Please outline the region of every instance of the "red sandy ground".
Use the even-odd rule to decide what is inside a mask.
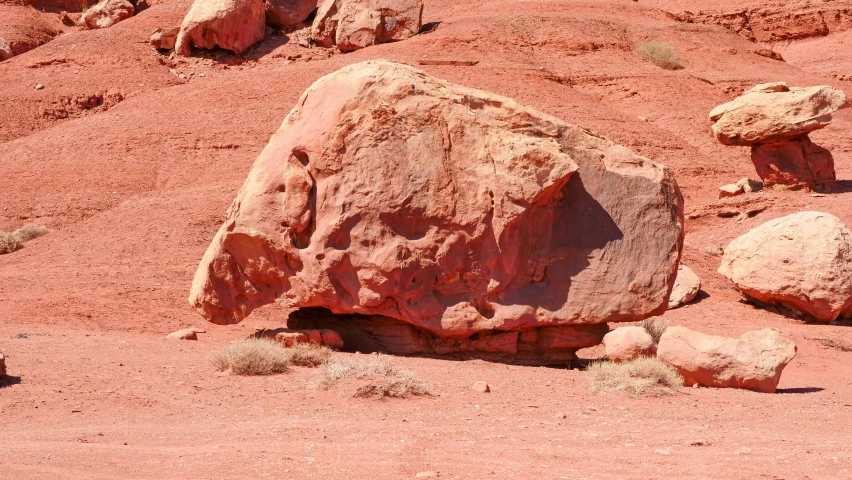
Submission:
[[[376,46],[352,54],[331,55],[276,35],[242,57],[220,54],[171,62],[146,46],[152,29],[179,23],[190,1],[168,0],[104,31],[69,30],[46,44],[0,64],[0,231],[32,222],[46,225],[55,231],[0,259],[0,348],[7,354],[10,378],[0,389],[0,478],[359,478],[398,479],[433,470],[442,478],[693,479],[852,479],[852,402],[851,353],[824,347],[816,338],[852,343],[850,327],[810,324],[747,305],[716,270],[720,258],[702,252],[703,247],[721,245],[770,218],[804,210],[826,210],[852,226],[852,109],[841,111],[833,124],[811,138],[834,153],[840,189],[823,197],[774,190],[718,201],[717,186],[754,174],[747,148],[723,147],[710,135],[706,112],[760,82],[785,80],[794,85],[830,84],[852,93],[852,82],[839,81],[835,74],[852,74],[852,37],[846,32],[775,47],[789,62],[783,63],[750,53],[761,47],[719,27],[676,23],[660,9],[726,9],[729,2],[666,1],[426,0],[424,22],[441,22],[434,31],[401,43]],[[638,398],[591,395],[584,371],[417,358],[393,358],[393,362],[425,379],[439,395],[429,398],[382,401],[349,398],[345,389],[316,390],[317,370],[297,368],[286,374],[262,378],[219,376],[208,361],[211,352],[262,327],[281,326],[284,312],[276,307],[263,308],[239,326],[207,326],[185,301],[195,267],[255,158],[303,90],[319,76],[370,57],[417,63],[421,58],[479,60],[475,67],[423,66],[429,73],[465,85],[494,91],[600,133],[674,169],[686,200],[687,230],[683,259],[704,281],[697,303],[665,314],[667,322],[729,337],[764,327],[778,327],[794,335],[800,352],[783,374],[778,395],[727,389],[685,389],[674,397]],[[686,68],[667,72],[638,59],[631,45],[655,38],[674,44]],[[199,342],[166,342],[166,333],[191,325],[207,327]],[[760,205],[767,209],[747,220],[719,217],[718,212]],[[468,388],[476,379],[490,382],[493,392],[479,395]],[[599,347],[579,352],[584,359],[603,356]]]

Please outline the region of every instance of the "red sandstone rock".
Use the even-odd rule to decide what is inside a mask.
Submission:
[[[390,316],[452,343],[451,347],[510,353],[518,348],[518,331],[541,327],[562,327],[639,320],[665,311],[682,243],[682,198],[670,171],[608,141],[505,98],[441,81],[406,65],[380,60],[352,65],[319,80],[305,92],[255,164],[221,228],[203,258],[192,286],[190,301],[210,322],[237,323],[256,308],[276,300],[292,307],[321,306],[336,312]],[[542,328],[535,341],[570,348],[576,334],[552,335]]]
[[[281,329],[265,330],[258,334],[261,338],[268,338],[276,341],[280,343],[285,347],[290,347],[296,344],[303,343],[313,343],[317,345],[323,345],[336,350],[341,350],[344,346],[344,342],[339,334],[333,330],[323,329],[304,329],[300,330],[286,329]]]
[[[662,336],[658,346],[657,357],[665,363],[677,369],[684,378],[686,385],[697,385],[713,387],[744,388],[769,393],[775,392],[783,369],[795,356],[797,349],[791,337],[783,332],[773,329],[747,332],[738,338],[730,338],[707,335],[682,327],[668,327]]]
[[[830,322],[841,316],[852,316],[852,232],[836,216],[819,212],[801,212],[766,222],[736,239],[725,248],[719,272],[733,282],[735,287],[745,295],[767,304],[781,304],[821,321]]]
[[[668,309],[675,309],[694,300],[700,290],[701,284],[699,277],[695,274],[693,270],[686,266],[681,264],[678,268],[676,279],[669,300]]]
[[[422,25],[422,15],[423,5],[421,0],[323,0],[319,3],[312,30],[312,38],[318,44],[325,47],[336,45],[343,51],[352,51],[376,44],[407,39],[419,33]]]
[[[279,26],[293,26],[305,21],[317,7],[317,0],[264,0],[266,15],[266,22],[272,25]]]
[[[175,48],[177,37],[181,27],[172,27],[170,28],[157,28],[152,34],[149,40],[149,44],[154,48],[158,50],[171,50]]]
[[[751,158],[758,174],[766,186],[778,184],[794,187],[805,187],[815,190],[823,190],[832,186],[836,181],[836,177],[833,157],[830,151],[811,142],[807,134],[797,138],[785,141],[752,146]]]
[[[266,17],[263,0],[195,0],[183,21],[176,42],[175,51],[181,55],[190,55],[192,45],[198,48],[207,49],[218,47],[240,54],[264,38]]]
[[[134,6],[127,0],[102,0],[87,10],[78,20],[79,24],[90,29],[94,29],[107,28],[125,19],[132,17],[135,12]]]
[[[4,352],[0,352],[0,377],[2,377],[6,375],[6,368],[5,357],[3,353]]]
[[[610,361],[617,362],[629,361],[644,356],[653,356],[656,352],[656,346],[653,339],[650,335],[644,328],[637,326],[623,326],[615,329],[606,334],[603,339],[607,357]]]

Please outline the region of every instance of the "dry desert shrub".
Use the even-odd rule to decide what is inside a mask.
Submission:
[[[285,349],[291,364],[296,366],[311,367],[318,367],[327,363],[330,359],[332,354],[332,350],[326,346],[313,343],[298,343]]]
[[[41,237],[50,233],[49,229],[43,226],[35,224],[26,224],[12,233],[17,242],[22,243]]]
[[[2,232],[0,232],[0,255],[7,254],[11,253],[17,250],[20,246],[19,242],[15,238],[13,234]]]
[[[363,398],[377,396],[381,397],[404,398],[415,396],[433,395],[428,387],[419,379],[415,377],[413,373],[394,367],[386,357],[379,355],[373,355],[369,360],[335,357],[324,364],[324,377],[320,384],[322,389],[329,389],[338,381],[345,378],[370,379],[368,383],[357,390],[354,396]]]
[[[653,317],[644,320],[636,324],[636,325],[645,329],[652,338],[654,342],[658,344],[668,325],[663,319],[657,317]]]
[[[654,357],[642,357],[628,362],[615,363],[608,361],[600,361],[590,364],[586,371],[589,373],[591,390],[596,394],[619,393],[626,393],[632,396],[672,394],[675,388],[682,386],[684,381],[681,375],[675,370]]]
[[[683,68],[673,48],[669,43],[662,41],[652,41],[642,43],[637,46],[637,52],[642,59],[668,70],[677,70]]]
[[[232,343],[223,351],[215,352],[211,359],[215,367],[222,372],[228,370],[237,375],[268,375],[286,372],[290,364],[291,355],[277,342],[267,339],[250,338],[245,340]]]

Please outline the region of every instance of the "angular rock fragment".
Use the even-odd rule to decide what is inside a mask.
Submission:
[[[731,242],[725,250],[718,272],[733,282],[735,287],[746,296],[767,304],[779,304],[805,314],[817,320],[829,322],[843,316],[852,316],[852,233],[840,219],[827,213],[809,211],[797,213],[769,221],[755,228]]]
[[[777,184],[789,186],[793,188],[806,188],[822,190],[833,185],[836,180],[833,156],[830,151],[813,143],[806,134],[798,137],[784,141],[756,145],[752,147],[751,158],[758,175],[762,178],[766,186],[770,187]]]
[[[192,46],[203,49],[223,48],[239,54],[263,39],[265,34],[265,11],[263,0],[195,0],[183,21],[176,40],[175,51],[181,55],[190,55]]]
[[[731,338],[708,335],[682,327],[668,327],[662,336],[657,348],[657,359],[677,369],[684,378],[686,385],[729,388],[741,388],[774,394],[780,379],[783,369],[794,357],[797,350],[794,342],[790,336],[778,330],[768,329],[747,332],[738,338]]]
[[[682,264],[678,266],[678,270],[676,278],[669,301],[668,309],[674,309],[686,304],[694,300],[700,290],[701,284],[699,277],[687,266]]]
[[[14,54],[10,46],[6,40],[2,37],[0,37],[0,61],[8,60],[14,56]]]
[[[735,184],[726,184],[719,188],[719,198],[724,198],[737,196],[744,193],[743,187],[739,185]]]
[[[593,134],[505,98],[438,80],[409,66],[385,61],[372,61],[351,65],[318,80],[302,96],[257,161],[199,267],[189,300],[210,321],[221,324],[238,322],[256,308],[274,301],[293,308],[322,307],[336,313],[391,318],[412,330],[398,348],[439,352],[485,351],[512,356],[536,349],[573,354],[577,344],[601,340],[606,322],[637,321],[665,311],[683,240],[683,201],[671,171]]]
[[[175,48],[177,37],[181,27],[171,27],[169,28],[157,28],[152,34],[149,40],[149,44],[154,48],[158,50],[171,50]]]
[[[351,51],[377,44],[407,39],[419,33],[422,26],[422,15],[423,5],[421,0],[321,0],[318,5],[317,12],[312,28],[312,39],[318,44],[327,48],[336,45],[342,51]]]
[[[78,21],[80,25],[90,29],[96,29],[107,28],[125,19],[132,17],[135,12],[134,6],[127,0],[102,0],[90,8],[82,15]]]

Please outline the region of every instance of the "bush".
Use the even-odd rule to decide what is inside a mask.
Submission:
[[[17,242],[22,243],[41,237],[50,233],[49,229],[43,226],[35,224],[27,224],[12,233]]]
[[[13,252],[20,248],[20,244],[15,238],[13,234],[6,233],[4,232],[0,232],[0,255],[12,253]]]
[[[682,386],[684,381],[681,375],[675,370],[654,357],[643,357],[627,362],[615,363],[608,361],[598,361],[590,364],[587,370],[590,376],[590,386],[593,393],[604,394],[616,392],[626,393],[632,396],[645,395],[660,395],[673,393],[672,389]]]
[[[672,46],[666,42],[662,41],[652,41],[639,44],[637,48],[637,52],[643,60],[647,61],[667,70],[677,70],[683,68]]]
[[[313,367],[318,367],[327,363],[331,357],[332,350],[325,346],[312,343],[298,343],[285,349],[291,364],[296,366]]]
[[[324,364],[324,378],[319,387],[329,389],[339,380],[344,378],[369,379],[368,383],[357,390],[354,396],[363,398],[376,396],[398,398],[406,398],[413,396],[433,395],[424,383],[415,377],[413,373],[395,368],[384,356],[376,355],[367,360],[348,358],[333,358]]]
[[[667,328],[667,323],[663,319],[656,317],[651,317],[640,322],[636,325],[645,329],[652,338],[655,343],[658,344],[663,334]]]
[[[268,375],[286,372],[290,364],[290,354],[276,342],[266,339],[252,338],[230,344],[224,351],[214,353],[211,361],[218,370],[223,371],[229,370],[235,375]]]

